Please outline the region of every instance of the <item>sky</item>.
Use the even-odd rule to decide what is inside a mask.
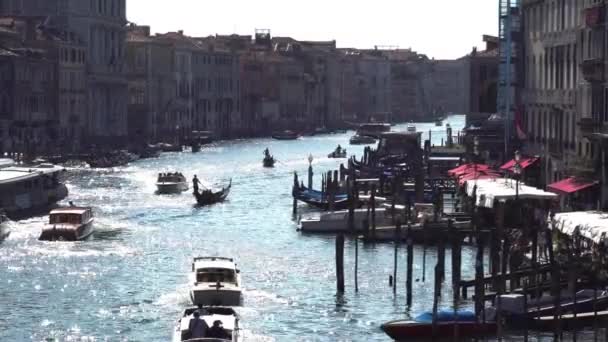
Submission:
[[[498,30],[498,0],[290,0],[173,0],[169,1],[151,0],[127,0],[127,20],[142,25],[150,25],[153,32],[162,32],[184,30],[185,34],[196,36],[237,33],[253,35],[256,29],[270,29],[272,36],[287,36],[300,40],[336,40],[338,47],[371,48],[375,46],[397,46],[401,48],[409,48],[437,59],[449,59],[458,58],[470,53],[474,46],[483,47],[482,34],[496,35]]]

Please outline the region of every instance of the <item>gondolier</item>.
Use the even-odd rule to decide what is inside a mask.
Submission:
[[[192,178],[193,188],[193,192],[196,194],[200,193],[199,192],[199,184],[201,184],[199,178],[198,180],[197,175],[194,175],[193,180]]]

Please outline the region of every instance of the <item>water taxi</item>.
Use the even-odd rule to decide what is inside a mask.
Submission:
[[[183,192],[189,190],[189,184],[185,176],[178,172],[173,173],[160,173],[158,176],[156,185],[158,194],[174,194]]]
[[[67,241],[76,241],[83,240],[90,236],[93,232],[93,215],[91,207],[81,207],[72,206],[68,207],[55,209],[50,212],[49,218],[49,222],[43,229],[39,239],[43,241],[56,241],[60,240]]]
[[[31,215],[45,212],[51,206],[57,202],[64,199],[68,194],[68,189],[62,182],[62,174],[65,173],[65,169],[51,164],[40,164],[27,166],[3,164],[4,166],[0,167],[0,205],[4,210],[9,218],[22,218]]]
[[[213,307],[203,307],[199,308],[195,307],[186,309],[176,325],[173,337],[173,342],[192,341],[190,342],[201,341],[199,342],[207,341],[211,342],[220,341],[227,341],[238,342],[242,341],[239,325],[239,316],[233,308],[215,306]],[[201,330],[201,326],[206,327]]]
[[[190,296],[194,305],[212,305],[237,306],[241,304],[242,295],[240,271],[237,269],[233,259],[220,257],[196,257],[192,263],[191,284]]]

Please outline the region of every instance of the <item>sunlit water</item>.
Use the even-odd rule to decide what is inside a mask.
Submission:
[[[163,154],[162,158],[137,162],[125,167],[112,170],[69,170],[70,201],[94,207],[96,232],[92,240],[74,243],[39,242],[37,238],[47,217],[35,218],[13,224],[11,236],[0,246],[0,341],[169,341],[180,312],[189,305],[187,278],[192,257],[202,255],[234,256],[242,273],[245,290],[243,307],[239,309],[247,341],[383,341],[387,339],[378,326],[385,321],[414,315],[432,307],[432,278],[435,250],[428,248],[427,282],[422,282],[422,248],[416,248],[414,277],[419,280],[414,285],[414,303],[412,308],[405,308],[405,249],[399,251],[398,291],[396,297],[388,286],[388,278],[393,269],[393,245],[361,246],[359,264],[359,293],[354,292],[354,244],[347,240],[345,261],[346,293],[343,298],[336,298],[334,237],[330,236],[300,235],[291,216],[291,184],[294,170],[304,175],[308,165],[307,156],[312,152],[316,174],[338,167],[339,162],[325,157],[338,144],[361,156],[362,147],[348,146],[349,134],[306,137],[300,140],[283,142],[264,139],[220,142],[198,154],[184,153]],[[178,196],[156,196],[154,184],[157,172],[181,170],[190,179],[195,172],[206,184],[225,184],[232,178],[233,189],[226,203],[200,209],[194,208],[194,198],[188,193]],[[279,161],[274,169],[262,169],[262,150],[267,146]],[[463,257],[464,277],[472,277],[473,250],[466,248]],[[434,130],[433,139],[437,145],[445,134],[432,124],[419,124],[420,131]],[[461,116],[449,118],[455,132],[463,126],[465,120]],[[450,307],[451,292],[446,283],[443,307]],[[304,216],[309,208],[301,207]]]

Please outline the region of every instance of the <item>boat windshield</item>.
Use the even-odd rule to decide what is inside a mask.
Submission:
[[[81,222],[81,215],[75,214],[52,214],[54,215],[50,215],[50,223],[53,224],[66,224],[64,223],[73,224],[80,224]]]
[[[236,279],[234,271],[226,269],[224,270],[217,269],[219,270],[197,272],[197,282],[202,283],[213,283],[220,282],[235,283]]]

